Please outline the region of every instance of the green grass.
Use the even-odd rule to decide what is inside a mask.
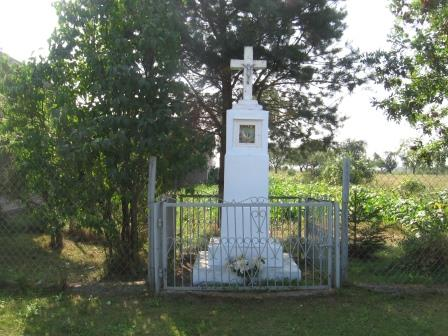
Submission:
[[[369,292],[358,289],[348,289],[331,296],[315,297],[248,299],[181,297],[170,297],[154,298],[147,296],[94,296],[9,293],[0,290],[0,335],[10,336],[25,335],[161,335],[314,335],[445,335],[448,328],[448,295],[431,295],[395,296]]]
[[[69,239],[64,239],[64,248],[60,251],[53,251],[48,248],[50,240],[49,235],[41,234],[20,233],[18,234],[0,235],[0,283],[13,284],[20,284],[26,286],[40,286],[45,287],[61,285],[66,282],[70,283],[85,282],[93,281],[101,278],[105,259],[104,251],[102,247],[94,244],[75,242]]]

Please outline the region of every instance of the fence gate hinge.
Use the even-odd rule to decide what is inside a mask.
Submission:
[[[163,272],[162,268],[159,268],[158,271],[159,278],[162,278],[163,276]]]
[[[157,222],[159,227],[162,227],[162,218],[159,218]]]

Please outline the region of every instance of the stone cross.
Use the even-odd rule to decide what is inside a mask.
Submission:
[[[252,100],[252,85],[253,69],[260,69],[268,67],[266,61],[260,60],[253,60],[253,47],[247,47],[247,45],[244,49],[244,60],[238,60],[232,59],[230,64],[231,70],[237,70],[244,69],[243,78],[243,100]]]

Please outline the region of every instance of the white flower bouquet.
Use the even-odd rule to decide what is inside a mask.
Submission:
[[[257,257],[248,259],[243,255],[235,258],[230,258],[226,265],[227,269],[230,271],[235,272],[238,276],[247,278],[251,278],[256,277],[263,267],[266,261],[261,257]]]

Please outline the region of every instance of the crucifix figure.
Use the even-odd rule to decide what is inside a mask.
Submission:
[[[260,60],[253,60],[253,47],[244,47],[244,60],[238,60],[232,59],[230,64],[231,70],[237,70],[244,69],[243,78],[243,100],[252,100],[252,85],[253,69],[260,69],[267,67],[266,61]]]

